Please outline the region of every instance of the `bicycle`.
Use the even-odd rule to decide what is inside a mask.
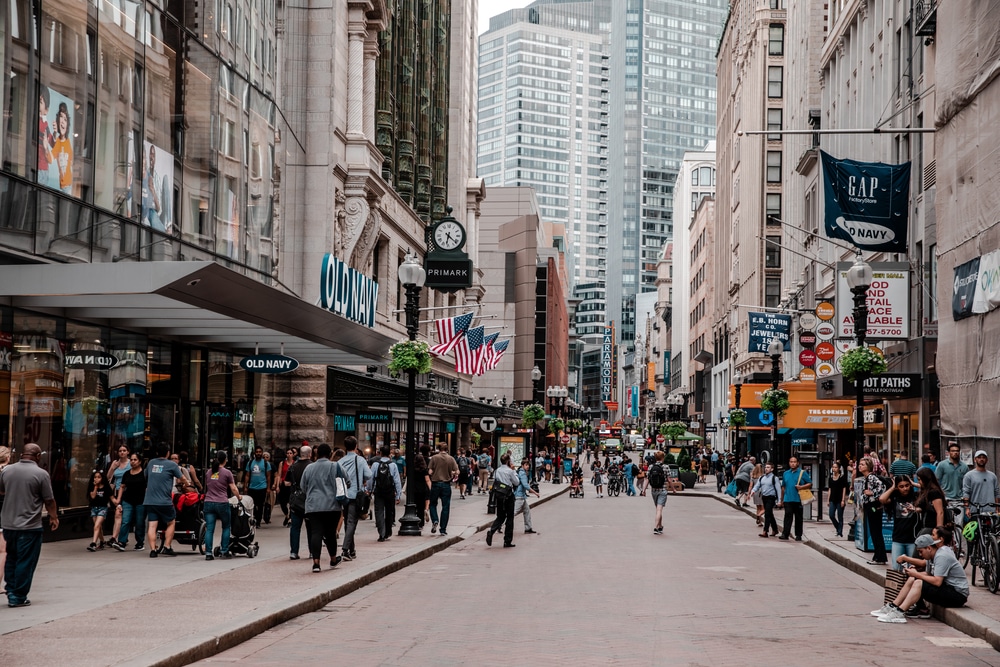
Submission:
[[[954,551],[957,560],[962,564],[963,568],[967,565],[968,559],[968,547],[962,532],[962,528],[964,524],[964,502],[960,499],[947,500],[946,506],[951,512],[953,517]]]
[[[977,568],[981,571],[983,585],[995,594],[1000,586],[1000,579],[997,568],[1000,555],[997,539],[995,534],[998,526],[998,515],[994,513],[980,512],[983,508],[996,508],[996,504],[974,504],[970,506],[973,510],[968,521],[963,528],[962,533],[968,544],[967,562],[972,562],[972,569],[970,579],[970,585],[975,585],[976,573]]]

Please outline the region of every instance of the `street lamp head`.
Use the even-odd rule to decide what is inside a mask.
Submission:
[[[742,386],[743,384],[743,377],[740,375],[736,375],[733,379],[733,380],[732,384],[736,386]]]
[[[768,346],[768,355],[773,358],[780,357],[784,350],[784,343],[776,337],[771,340]]]
[[[873,271],[871,266],[865,261],[859,251],[852,266],[848,269],[846,277],[848,285],[852,291],[861,290],[866,291],[871,286],[873,279]]]
[[[542,374],[540,370],[536,364],[531,370],[531,378],[532,382],[538,382],[541,378]]]
[[[405,259],[398,269],[398,277],[401,284],[406,285],[413,285],[417,287],[423,287],[426,277],[426,272],[415,255],[408,253]]]

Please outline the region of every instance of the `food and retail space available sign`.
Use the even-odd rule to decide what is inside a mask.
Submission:
[[[906,252],[909,197],[909,186],[911,166],[909,162],[896,165],[874,162],[862,162],[846,159],[839,159],[821,151],[824,178],[825,228],[827,237],[845,240],[862,250],[896,252]]]
[[[784,345],[784,350],[790,350],[791,315],[756,312],[749,312],[749,352],[767,353],[769,344],[773,338],[778,338]]]
[[[1000,306],[1000,250],[988,253],[955,267],[953,284],[952,307],[954,320],[964,319],[974,314],[986,313]]]
[[[908,264],[899,262],[893,263],[872,263],[873,280],[865,298],[868,310],[866,336],[870,340],[904,340],[909,338],[909,294],[910,272]],[[840,261],[837,265],[838,275],[836,295],[837,303],[836,312],[837,338],[854,338],[853,296],[847,282],[847,272],[853,264]]]
[[[378,283],[341,261],[332,254],[328,252],[324,257],[321,268],[320,289],[321,307],[365,326],[374,327],[378,290]]]

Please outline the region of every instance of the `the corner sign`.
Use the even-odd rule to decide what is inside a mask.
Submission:
[[[374,327],[378,290],[378,283],[342,262],[331,253],[326,253],[321,266],[320,289],[320,301],[321,307],[367,327]]]
[[[242,358],[240,362],[240,367],[249,372],[265,374],[276,374],[288,372],[295,370],[299,365],[298,361],[294,358],[282,355],[268,354],[258,354]]]

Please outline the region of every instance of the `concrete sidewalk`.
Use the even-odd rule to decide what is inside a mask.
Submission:
[[[977,576],[977,585],[972,587],[966,607],[955,609],[945,609],[931,605],[933,616],[942,622],[970,636],[983,639],[1000,652],[1000,595],[990,593],[988,589],[983,587],[981,576]],[[832,523],[826,518],[821,521],[806,521],[804,525],[804,544],[812,548],[851,571],[879,585],[884,585],[886,567],[866,564],[872,553],[858,550],[853,541],[835,536]],[[709,484],[699,484],[694,489],[685,491],[683,495],[711,496],[738,511],[742,511],[752,518],[757,514],[754,507],[737,508],[731,496],[714,492],[714,480]],[[845,524],[852,519],[853,505],[845,510]],[[780,527],[784,513],[776,509],[776,517]],[[871,609],[881,606],[881,600],[871,600]],[[757,533],[761,530],[752,523],[748,529]],[[971,566],[966,569],[967,576],[971,574]]]
[[[311,559],[289,560],[288,528],[282,528],[280,510],[272,517],[275,522],[256,531],[261,553],[255,560],[244,557],[209,562],[189,547],[174,544],[178,557],[150,559],[148,549],[142,552],[105,550],[97,553],[86,552],[86,539],[45,544],[30,596],[32,606],[14,609],[0,607],[0,653],[5,664],[144,665],[183,665],[215,654],[294,617],[317,610],[334,600],[385,576],[424,559],[488,527],[495,515],[486,514],[487,496],[474,493],[463,500],[453,494],[447,537],[432,533],[428,523],[420,537],[398,537],[379,544],[373,520],[361,522],[356,535],[357,559],[330,570],[324,557],[322,574],[311,573]],[[532,507],[568,491],[568,484],[541,483],[541,499],[532,498]],[[299,554],[308,554],[304,526]],[[518,516],[514,533],[522,533],[523,524]],[[397,522],[404,508],[398,505]]]

